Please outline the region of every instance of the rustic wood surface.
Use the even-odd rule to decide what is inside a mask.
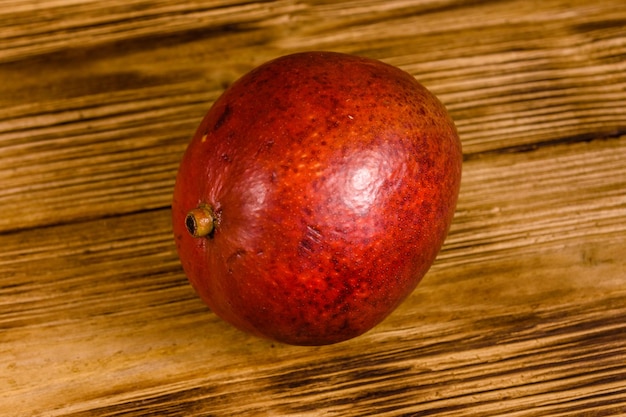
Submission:
[[[408,416],[626,416],[626,9],[622,0],[469,1],[421,0],[272,1],[4,0],[0,4],[0,416]],[[313,49],[333,50],[377,58],[406,69],[441,98],[454,116],[464,145],[464,177],[454,225],[435,265],[411,297],[382,324],[363,336],[344,343],[319,348],[286,346],[254,338],[235,330],[212,314],[193,293],[180,267],[171,234],[170,203],[177,163],[200,119],[227,85],[257,64],[286,53]]]

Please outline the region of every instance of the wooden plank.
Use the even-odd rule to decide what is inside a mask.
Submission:
[[[626,233],[626,166],[626,139],[594,141],[573,146],[565,144],[529,151],[467,160],[457,218],[440,258],[417,290],[388,320],[363,337],[342,344],[318,348],[303,348],[278,345],[248,336],[228,326],[205,309],[189,288],[177,262],[167,209],[51,227],[36,231],[22,231],[0,235],[0,245],[12,249],[0,254],[0,276],[5,277],[0,296],[0,328],[2,337],[0,367],[10,372],[0,389],[6,396],[0,403],[0,413],[18,415],[166,415],[179,413],[189,415],[318,415],[323,412],[362,415],[376,408],[381,416],[408,413],[454,416],[486,415],[576,415],[590,409],[616,414],[625,410],[626,313],[623,250]]]
[[[543,3],[542,7],[530,7],[528,1],[458,7],[411,6],[406,3],[344,3],[345,10],[365,10],[368,6],[383,14],[373,20],[367,13],[347,16],[324,3],[306,6],[280,2],[271,7],[266,4],[217,5],[208,8],[167,2],[154,9],[126,1],[122,4],[78,3],[39,14],[20,9],[4,14],[16,23],[5,28],[5,40],[14,47],[4,49],[6,65],[0,67],[0,102],[5,107],[0,120],[0,180],[5,187],[0,193],[0,205],[13,208],[0,219],[0,230],[67,222],[77,215],[84,219],[168,206],[176,167],[185,146],[205,111],[223,88],[251,67],[273,56],[308,47],[326,47],[378,57],[408,70],[440,96],[453,113],[468,156],[503,148],[531,146],[548,141],[578,141],[598,137],[618,137],[626,130],[626,70],[624,32],[619,16],[626,18],[626,11],[611,1],[558,13],[560,3]],[[275,16],[289,16],[293,32],[277,41],[263,40],[269,45],[261,50],[255,47],[266,27],[287,24]],[[53,24],[54,40],[41,28],[52,16],[59,16],[58,28]],[[253,27],[224,32],[219,28],[254,21]],[[363,48],[376,35],[383,53],[372,48]],[[481,24],[480,14],[493,15],[489,25]],[[209,33],[201,37],[194,30],[203,26]],[[161,29],[163,19],[179,22]],[[162,37],[150,38],[158,30],[166,30]],[[383,26],[396,27],[396,32],[381,31]],[[336,17],[327,21],[320,18],[328,13]],[[318,36],[321,31],[335,43]],[[41,74],[45,74],[46,85],[41,85]],[[476,46],[467,39],[481,39]],[[223,44],[233,47],[225,53]],[[96,185],[106,182],[104,190]]]

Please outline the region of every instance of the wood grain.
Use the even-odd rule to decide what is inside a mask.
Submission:
[[[626,10],[620,1],[369,1],[108,1],[3,1],[0,10],[0,157],[0,314],[0,414],[10,416],[353,416],[626,416],[626,134]],[[199,120],[221,92],[241,74],[275,56],[306,49],[327,49],[375,57],[407,70],[439,96],[454,116],[464,147],[464,175],[457,213],[448,239],[433,268],[410,298],[382,324],[362,337],[333,346],[306,348],[281,345],[244,335],[217,318],[197,299],[180,268],[171,235],[169,205],[178,162]]]

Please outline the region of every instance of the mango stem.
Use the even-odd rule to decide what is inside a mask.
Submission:
[[[212,209],[206,205],[200,205],[200,206],[189,211],[185,219],[185,225],[188,232],[196,238],[209,236],[214,229],[215,216]]]

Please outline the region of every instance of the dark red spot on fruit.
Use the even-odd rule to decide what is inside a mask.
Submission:
[[[226,105],[224,109],[214,125],[213,130],[214,131],[218,130],[227,120],[230,117],[231,113],[231,107],[227,105]]]

